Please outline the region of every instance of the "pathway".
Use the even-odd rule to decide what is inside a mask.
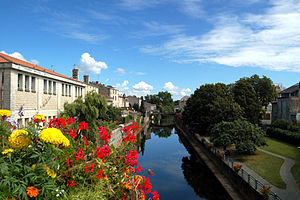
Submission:
[[[280,170],[280,174],[283,180],[286,184],[287,188],[285,190],[281,189],[275,187],[274,190],[277,194],[279,194],[282,199],[285,200],[300,200],[300,193],[299,188],[291,172],[291,169],[294,164],[295,164],[294,160],[285,157],[268,151],[258,148],[258,150],[263,152],[280,158],[284,160],[284,162]]]

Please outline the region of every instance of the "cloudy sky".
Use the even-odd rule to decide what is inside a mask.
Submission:
[[[89,74],[92,81],[99,81],[107,85],[111,85],[128,95],[139,95],[154,94],[160,91],[168,91],[177,99],[190,94],[202,84],[219,82],[226,83],[233,83],[242,77],[248,77],[254,74],[264,75],[272,79],[274,83],[282,84],[288,87],[300,81],[300,0],[144,0],[115,0],[105,1],[87,0],[83,1],[75,0],[0,0],[1,4],[0,10],[1,24],[0,51],[13,56],[69,76],[74,65],[79,68],[81,79],[84,74]]]

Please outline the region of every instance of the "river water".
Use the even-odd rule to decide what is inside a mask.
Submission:
[[[196,162],[196,158],[192,155],[189,154],[179,139],[174,128],[158,128],[148,127],[140,136],[141,145],[139,147],[140,152],[139,157],[139,162],[142,166],[144,170],[151,169],[154,171],[155,176],[149,176],[153,187],[152,191],[157,190],[161,200],[197,200],[201,199],[214,200],[224,200],[231,199],[213,175],[204,164],[200,162]]]

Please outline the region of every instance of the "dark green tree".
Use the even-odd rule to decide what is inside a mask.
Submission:
[[[121,121],[122,119],[121,112],[123,111],[119,108],[113,107],[114,106],[110,105],[109,104],[108,109],[106,113],[106,117],[107,115],[106,121]]]
[[[136,102],[133,106],[133,109],[136,111],[140,111],[140,108],[138,104]]]
[[[264,136],[264,132],[261,128],[256,125],[254,125],[247,121],[243,120],[236,120],[232,122],[226,122],[224,121],[217,124],[211,129],[210,134],[210,138],[213,143],[217,146],[224,146],[225,150],[226,147],[234,143],[237,151],[241,154],[254,154],[257,146],[265,145]]]
[[[242,117],[242,111],[240,107],[234,100],[227,85],[220,83],[215,84],[209,84],[203,85],[198,89],[196,89],[194,93],[188,100],[184,109],[183,116],[184,123],[189,125],[191,127],[196,131],[200,133],[206,134],[210,133],[208,131],[211,126],[222,121],[233,121]]]
[[[261,121],[263,112],[262,108],[262,104],[257,95],[255,91],[250,83],[244,79],[240,79],[240,80],[236,82],[232,89],[233,94],[235,102],[239,104],[243,110],[244,111],[244,115],[243,116],[250,122],[254,124],[259,124]]]
[[[245,80],[249,82],[252,86],[262,104],[262,106],[266,106],[265,107],[271,102],[275,100],[277,96],[276,89],[271,79],[264,76],[261,78],[256,74],[255,74],[249,78],[245,78]]]
[[[157,94],[153,95],[149,95],[145,96],[145,101],[152,104],[155,104],[161,112],[174,112],[174,103],[172,97],[172,96],[169,92],[165,91],[164,92],[160,92]]]

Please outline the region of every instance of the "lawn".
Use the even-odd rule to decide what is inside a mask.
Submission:
[[[265,138],[268,145],[261,148],[263,149],[280,155],[293,159],[295,161],[295,165],[292,168],[292,173],[297,183],[300,185],[300,148],[299,150],[296,146],[271,138],[267,137]]]
[[[270,155],[257,150],[255,154],[256,155],[239,155],[234,158],[243,163],[262,177],[272,184],[279,188],[285,189],[286,188],[286,184],[284,182],[281,178],[280,173],[280,169],[284,161],[284,160],[277,157],[273,156]]]

